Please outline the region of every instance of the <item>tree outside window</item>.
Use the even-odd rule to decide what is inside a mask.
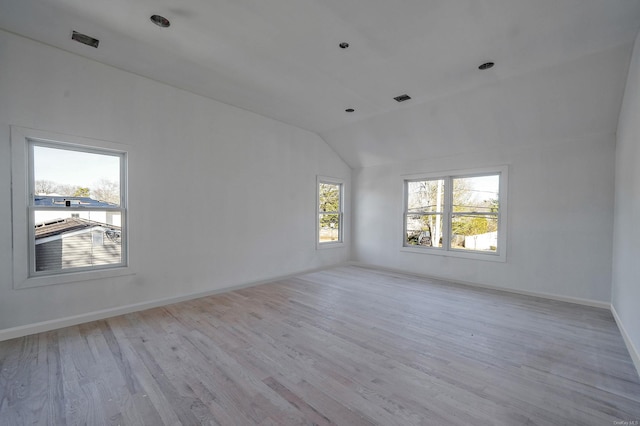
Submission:
[[[333,181],[318,180],[318,233],[317,240],[319,244],[338,243],[342,242],[342,220],[343,214],[342,210],[343,186],[342,182]]]
[[[500,250],[500,233],[502,232],[500,223],[501,205],[500,187],[503,172],[486,173],[456,176],[448,176],[420,179],[405,180],[404,233],[404,247],[428,248],[451,252],[455,251],[497,254]]]

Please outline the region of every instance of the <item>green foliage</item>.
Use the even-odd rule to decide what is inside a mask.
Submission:
[[[90,189],[87,187],[76,187],[76,188],[73,194],[74,197],[89,197],[90,193]]]
[[[456,213],[471,212],[480,213],[497,213],[499,210],[499,203],[498,199],[481,199],[470,185],[468,179],[454,179],[454,189],[453,212]],[[458,215],[453,217],[451,225],[451,230],[453,235],[465,236],[478,235],[487,233],[497,231],[497,222],[494,215],[481,216],[473,215]]]
[[[497,199],[491,199],[487,201],[489,205],[490,211],[496,213],[499,211],[499,200]]]
[[[452,222],[452,233],[455,235],[462,235],[467,236],[485,234],[494,230],[493,221],[484,216],[455,216]]]
[[[319,208],[320,212],[334,213],[332,214],[320,214],[320,226],[324,228],[339,228],[339,214],[337,214],[340,209],[340,185],[334,184],[320,183],[319,188]]]
[[[319,187],[319,204],[321,212],[336,212],[339,210],[340,196],[340,185],[321,183]]]

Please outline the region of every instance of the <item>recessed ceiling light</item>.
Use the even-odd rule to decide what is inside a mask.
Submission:
[[[153,23],[159,26],[159,27],[166,28],[170,26],[170,21],[166,18],[162,16],[158,15],[153,15],[149,18]]]
[[[351,113],[355,111],[353,108],[349,108],[344,110],[346,111],[344,112]]]
[[[345,49],[349,47],[349,43],[345,42],[341,42],[339,45],[340,48]]]
[[[393,98],[398,102],[403,102],[408,100],[412,98],[408,95],[406,94],[402,94],[404,95],[401,95]]]
[[[484,63],[478,67],[481,70],[486,70],[491,68],[494,67],[495,63],[493,62],[487,62],[485,63]]]

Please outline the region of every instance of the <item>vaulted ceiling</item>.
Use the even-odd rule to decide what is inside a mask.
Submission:
[[[184,89],[318,133],[353,167],[406,159],[400,154],[413,146],[402,147],[403,133],[432,131],[439,143],[445,137],[443,127],[451,126],[455,146],[455,121],[477,121],[481,133],[488,119],[492,124],[485,137],[493,137],[501,113],[509,116],[511,126],[531,137],[526,121],[510,116],[515,105],[523,109],[523,114],[539,115],[542,107],[570,109],[556,93],[566,89],[571,103],[599,100],[616,115],[630,49],[640,25],[640,0],[269,0],[0,0],[0,28]],[[101,40],[97,49],[70,40],[73,29]],[[586,99],[570,76],[578,75],[583,84],[602,86]],[[170,28],[159,28],[148,19],[155,13],[167,17],[171,23]],[[496,67],[482,72],[477,66],[486,61],[496,61]],[[550,95],[537,109],[533,104],[543,90]],[[399,104],[392,98],[407,93],[413,99]],[[399,146],[390,149],[389,139],[397,137]],[[483,109],[487,99],[496,100],[496,104]],[[350,43],[346,50],[339,47],[341,41]]]

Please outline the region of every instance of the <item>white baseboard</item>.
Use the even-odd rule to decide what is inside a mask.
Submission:
[[[640,353],[634,344],[626,330],[613,305],[611,307],[611,311],[619,329],[629,352],[633,363],[640,377]]]
[[[238,285],[230,286],[218,289],[159,299],[117,307],[51,320],[0,330],[0,341],[2,341],[57,329],[126,314],[168,305],[185,301],[232,291],[292,278],[297,276],[341,266],[345,264],[339,264],[326,267],[302,271],[296,273]]]
[[[462,285],[482,288],[499,291],[559,301],[610,310],[612,305],[608,302],[605,302],[587,299],[558,295],[550,293],[536,292],[507,288],[480,283],[458,280],[430,275],[415,273],[392,268],[382,267],[361,262],[351,261],[349,264],[370,269],[415,276],[423,278],[449,282]]]

